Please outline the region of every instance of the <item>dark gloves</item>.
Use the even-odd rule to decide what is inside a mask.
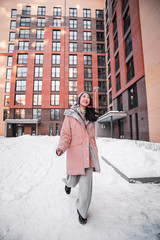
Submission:
[[[56,151],[56,153],[59,157],[60,156],[64,153],[63,152],[59,147]]]

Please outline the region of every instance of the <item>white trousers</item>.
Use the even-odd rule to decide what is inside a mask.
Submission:
[[[66,179],[64,179],[65,184],[69,187],[75,187],[79,182],[79,188],[78,197],[76,203],[77,208],[83,218],[87,218],[88,210],[91,202],[92,192],[92,180],[93,168],[88,168],[86,169],[85,170],[85,175],[68,175]]]

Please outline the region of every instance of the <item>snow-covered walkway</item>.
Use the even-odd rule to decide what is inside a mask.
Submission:
[[[23,136],[18,138],[6,138],[0,137],[0,240],[75,240],[93,240],[155,240],[160,239],[160,184],[130,184],[115,173],[113,169],[106,164],[103,160],[100,160],[101,166],[101,174],[94,173],[93,188],[93,195],[88,217],[88,223],[83,226],[79,224],[75,204],[78,188],[72,189],[71,195],[66,195],[64,191],[64,185],[61,179],[65,176],[65,154],[60,157],[56,156],[55,151],[59,137],[40,136],[36,137],[27,136]],[[152,155],[152,162],[155,158],[155,166],[159,166],[158,157],[160,153],[160,144],[153,144],[152,148],[150,143],[135,145],[131,147],[131,141],[98,139],[99,156],[103,155],[109,160],[114,161],[115,156],[118,156],[118,145],[122,154],[124,150],[126,156],[128,147],[130,150],[127,157],[134,156],[141,156],[143,160],[147,158],[151,166],[149,155]],[[122,158],[120,157],[121,161],[118,163],[121,170],[125,170],[123,164]],[[148,163],[143,167],[148,171]],[[158,174],[160,168],[155,171]],[[136,165],[133,170],[136,172]],[[137,158],[137,162],[142,160]],[[145,146],[150,146],[149,149]]]

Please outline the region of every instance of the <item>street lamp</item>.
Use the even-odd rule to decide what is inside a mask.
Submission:
[[[93,88],[95,91],[95,111],[97,107],[96,95],[99,88],[100,87],[96,86]]]

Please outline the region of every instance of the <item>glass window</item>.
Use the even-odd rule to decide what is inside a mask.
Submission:
[[[131,31],[126,38],[125,41],[125,57],[127,58],[132,51],[132,44]]]
[[[35,67],[34,77],[37,77],[42,78],[43,76],[43,67]]]
[[[98,18],[103,19],[104,17],[103,10],[96,10],[96,18]]]
[[[30,26],[30,18],[27,18],[21,17],[20,24],[20,26]]]
[[[60,91],[60,81],[51,81],[51,91]]]
[[[55,95],[51,94],[51,105],[59,105],[60,96],[59,95]]]
[[[77,40],[77,31],[74,31],[70,30],[69,33],[69,40]]]
[[[20,29],[19,36],[19,38],[29,38],[30,36],[30,30],[28,29]]]
[[[27,67],[17,67],[17,77],[27,77]]]
[[[104,68],[98,68],[98,78],[101,79],[106,79],[106,69]]]
[[[25,109],[15,109],[14,112],[14,119],[24,119],[25,117]]]
[[[77,28],[77,20],[73,19],[70,19],[69,22],[69,28]]]
[[[8,52],[11,53],[13,53],[14,49],[14,44],[9,44]]]
[[[85,68],[84,71],[84,78],[92,78],[92,69],[90,68]]]
[[[89,9],[83,9],[83,17],[88,18],[92,17],[91,16],[91,10]]]
[[[45,16],[46,12],[46,7],[42,6],[38,6],[37,13],[37,15],[41,16]]]
[[[117,110],[119,111],[123,111],[123,103],[122,94],[120,94],[117,98]]]
[[[27,64],[28,60],[28,54],[18,54],[18,59],[17,63],[20,64]]]
[[[91,21],[89,20],[83,20],[83,28],[86,29],[91,29]]]
[[[57,78],[61,77],[60,76],[60,67],[52,67],[52,77]]]
[[[53,40],[60,40],[61,38],[61,31],[59,30],[53,30]]]
[[[106,64],[105,56],[98,56],[98,66],[105,66]]]
[[[96,21],[96,29],[99,30],[104,30],[104,21]]]
[[[61,16],[61,7],[54,7],[53,11],[53,15],[56,16]]]
[[[9,107],[10,96],[9,95],[5,95],[4,98],[4,107]]]
[[[34,94],[33,97],[33,104],[34,106],[39,105],[37,106],[41,105],[42,101],[42,94]]]
[[[4,109],[3,114],[3,121],[5,121],[5,119],[9,119],[10,117],[10,110],[8,109]]]
[[[11,29],[16,29],[16,20],[11,20],[10,30]]]
[[[82,44],[84,45],[84,52],[92,52],[92,44],[90,43],[86,43]]]
[[[9,41],[15,41],[15,32],[10,32],[9,39]]]
[[[88,92],[92,92],[93,90],[92,85],[92,81],[85,81],[84,84],[84,90]]]
[[[36,54],[35,57],[35,64],[43,64],[43,54]]]
[[[18,50],[28,50],[29,48],[29,42],[27,41],[19,41],[18,48]]]
[[[26,81],[24,80],[17,80],[16,83],[16,91],[26,91]]]
[[[76,104],[77,102],[77,95],[69,95],[69,104],[70,106]]]
[[[59,42],[53,42],[52,49],[52,51],[60,51],[61,49],[61,43]]]
[[[6,79],[11,79],[11,73],[12,69],[7,69],[6,74]]]
[[[69,16],[72,17],[77,17],[77,8],[70,8],[69,11]]]
[[[8,66],[12,66],[12,56],[8,56],[7,65]]]
[[[105,53],[105,44],[97,44],[97,53]]]
[[[36,45],[36,50],[39,51],[43,51],[44,49],[44,42],[43,41],[39,41],[39,43],[37,40]]]
[[[138,100],[137,89],[137,85],[136,84],[134,85],[130,88],[129,88],[128,92],[129,90],[129,109],[130,109],[134,108],[138,106]]]
[[[42,81],[40,80],[34,80],[34,91],[38,91],[36,92],[42,91]]]
[[[69,65],[77,65],[77,55],[69,55]]]
[[[128,82],[135,76],[134,71],[133,56],[127,63],[127,82]]]
[[[104,41],[104,32],[96,32],[97,41]]]
[[[77,91],[77,81],[69,81],[69,91]]]
[[[127,32],[127,31],[130,27],[130,18],[129,7],[128,10],[127,10],[125,15],[123,19],[124,21],[124,36]]]
[[[45,27],[45,18],[37,18],[37,27]]]
[[[120,67],[119,62],[119,52],[115,57],[115,72],[117,72],[118,71]]]
[[[77,78],[77,68],[69,68],[69,78]]]
[[[107,91],[106,86],[106,81],[98,81],[99,91],[100,92],[106,92]]]
[[[36,38],[39,39],[44,39],[44,29],[38,29],[36,33]]]
[[[7,81],[5,87],[5,93],[9,93],[10,91],[10,82]]]
[[[60,54],[53,54],[52,57],[52,64],[60,64]]]
[[[60,124],[56,123],[56,135],[59,135],[59,125]]]
[[[61,27],[61,19],[59,18],[53,18],[53,26],[56,27]]]
[[[92,65],[92,56],[90,55],[84,55],[84,65]]]
[[[51,109],[51,121],[58,120],[60,119],[60,109]]]
[[[116,77],[116,91],[118,91],[122,88],[121,87],[120,75],[119,73]]]
[[[107,106],[107,95],[100,95],[99,93],[99,106]]]
[[[92,39],[92,32],[86,31],[88,32],[83,32],[83,40],[91,41]]]
[[[22,105],[25,105],[25,95],[23,94],[16,94],[15,97],[15,105],[20,105],[18,106]]]
[[[22,11],[22,15],[30,15],[30,13],[31,7],[29,6],[23,6]]]
[[[69,51],[72,52],[77,52],[77,43],[69,43]]]
[[[17,9],[12,9],[11,12],[11,18],[16,18],[17,16]]]
[[[41,109],[33,109],[33,119],[36,119],[41,120]]]

